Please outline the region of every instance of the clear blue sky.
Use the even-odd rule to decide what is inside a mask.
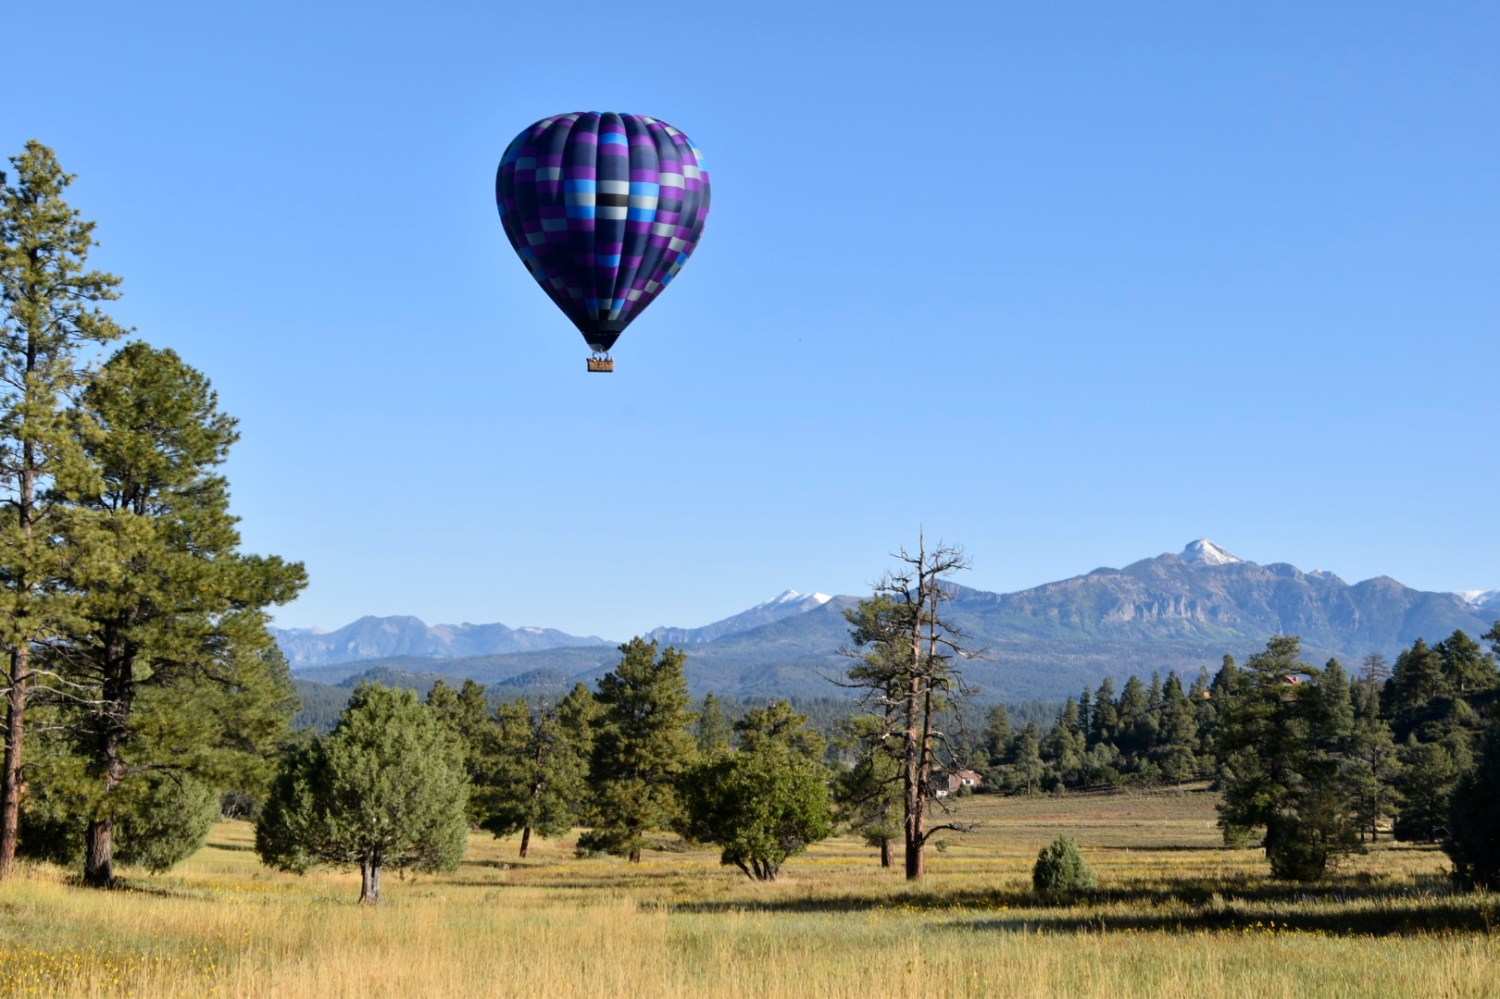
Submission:
[[[971,585],[1003,592],[1161,553],[1204,535],[1243,557],[1440,590],[1500,587],[1500,345],[1500,7],[1492,2],[895,3],[303,3],[24,4],[7,12],[0,153],[39,138],[79,177],[69,200],[100,227],[94,261],[126,278],[116,317],[208,373],[244,435],[227,469],[247,549],[305,561],[312,584],[278,624],[335,627],[366,613],[554,627],[618,639],[657,625],[701,625],[786,589],[862,593],[920,528],[969,550]],[[580,109],[655,115],[684,129],[705,153],[715,198],[703,244],[671,289],[621,338],[613,377],[584,373],[585,344],[515,261],[493,209],[493,171],[508,140],[537,118]]]

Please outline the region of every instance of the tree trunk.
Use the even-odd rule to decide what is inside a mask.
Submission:
[[[628,859],[629,863],[641,863],[641,851],[639,847],[635,847],[629,852]]]
[[[524,859],[528,856],[529,848],[532,832],[532,827],[528,825],[523,828],[519,851],[519,857]]]
[[[924,837],[926,790],[922,784],[922,758],[926,752],[918,727],[920,687],[920,678],[914,677],[907,695],[907,727],[905,744],[904,803],[904,820],[903,824],[905,863],[905,876],[907,880],[920,880],[925,874]],[[914,650],[914,657],[920,656],[920,648]]]
[[[116,887],[112,869],[112,819],[104,818],[91,821],[88,828],[84,875],[84,885],[95,888],[110,889]]]
[[[4,762],[0,777],[0,880],[13,873],[18,836],[19,806],[24,790],[22,750],[24,739],[24,720],[29,679],[29,646],[23,643],[11,650],[10,686],[7,701]]]
[[[380,902],[380,862],[378,856],[368,855],[363,860],[361,865],[362,881],[359,903],[372,905]]]
[[[101,707],[95,721],[95,762],[103,773],[105,808],[125,777],[126,768],[123,752],[129,733],[126,723],[133,700],[133,675],[134,655],[121,637],[119,629],[112,627],[107,630]],[[87,886],[112,889],[116,885],[112,869],[112,817],[94,818],[89,827],[83,880]]]
[[[887,837],[880,839],[880,861],[881,867],[887,869],[893,866],[892,838]]]

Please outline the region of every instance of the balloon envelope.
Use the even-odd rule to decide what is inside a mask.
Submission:
[[[710,206],[710,185],[698,151],[682,132],[654,118],[626,114],[584,112],[547,117],[521,132],[505,151],[496,176],[497,205],[509,241],[540,285],[583,334],[594,351],[608,351],[623,330],[662,292],[697,246]]]

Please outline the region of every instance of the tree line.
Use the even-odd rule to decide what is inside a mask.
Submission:
[[[1485,733],[1495,721],[1500,674],[1495,655],[1460,630],[1432,646],[1420,638],[1399,654],[1392,668],[1378,653],[1368,656],[1353,676],[1335,659],[1318,668],[1303,661],[1296,636],[1278,636],[1240,667],[1228,655],[1214,676],[1205,670],[1185,686],[1177,675],[1129,678],[1117,695],[1111,679],[1065,703],[1047,730],[1033,721],[1016,731],[1002,706],[989,712],[980,754],[996,789],[1021,793],[1209,779],[1223,791],[1222,822],[1228,842],[1246,842],[1259,835],[1276,873],[1292,877],[1317,876],[1332,862],[1385,833],[1403,841],[1442,843],[1456,850],[1458,794],[1484,762]],[[1482,637],[1500,651],[1500,622]]]

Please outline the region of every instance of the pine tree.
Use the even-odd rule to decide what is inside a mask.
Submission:
[[[1414,732],[1400,752],[1401,765],[1393,783],[1402,800],[1394,824],[1394,838],[1406,842],[1442,842],[1448,833],[1448,822],[1453,793],[1463,775],[1471,768],[1473,759],[1467,737],[1452,736],[1437,742],[1419,743]]]
[[[969,567],[961,549],[941,544],[929,551],[922,539],[915,554],[902,548],[894,555],[900,566],[886,574],[873,597],[845,613],[861,661],[849,669],[845,685],[865,691],[865,704],[886,727],[887,735],[900,738],[903,788],[903,841],[906,878],[919,881],[925,874],[927,841],[939,830],[963,828],[953,821],[929,826],[933,774],[955,759],[957,746],[939,724],[946,717],[962,727],[961,699],[970,693],[954,660],[971,654],[960,645],[966,636],[945,617],[944,606],[950,595],[945,583],[946,576]]]
[[[295,707],[284,666],[266,629],[266,607],[292,599],[306,581],[301,565],[241,553],[225,480],[216,472],[236,438],[233,419],[219,411],[208,380],[169,351],[136,342],[119,350],[88,383],[74,416],[86,463],[56,477],[55,488],[74,500],[58,534],[67,565],[61,577],[74,599],[72,617],[42,656],[65,690],[61,714],[99,784],[82,798],[79,833],[87,836],[84,883],[109,888],[114,882],[112,837],[123,786],[148,774],[189,773],[227,788],[245,767],[254,767],[281,734]]]
[[[1459,887],[1467,890],[1480,889],[1493,891],[1500,888],[1500,725],[1492,725],[1484,734],[1476,764],[1456,785],[1452,798],[1443,848],[1454,864],[1454,878]]]
[[[357,867],[362,871],[360,903],[379,903],[381,875],[384,869],[453,870],[460,863],[467,841],[466,805],[468,786],[460,747],[448,731],[412,692],[363,683],[354,693],[334,732],[294,752],[284,761],[256,826],[255,852],[271,867],[301,873],[313,866]]]
[[[579,851],[603,852],[639,862],[650,832],[670,828],[681,812],[676,792],[676,779],[693,761],[696,749],[687,727],[692,720],[683,668],[686,656],[670,646],[658,655],[656,643],[634,638],[620,647],[620,666],[600,680],[597,699],[602,709],[591,758],[590,779],[595,795],[595,820],[592,828],[579,839]]]
[[[1088,741],[1090,746],[1106,743],[1117,747],[1117,739],[1120,719],[1115,700],[1113,678],[1106,676],[1101,682],[1093,699],[1093,708],[1090,733]]]
[[[1380,715],[1379,686],[1374,681],[1361,678],[1351,686],[1353,724],[1348,740],[1345,763],[1345,771],[1362,837],[1375,841],[1382,821],[1394,815],[1398,797],[1394,789],[1399,772],[1399,757],[1389,724]]]
[[[1156,723],[1150,712],[1151,699],[1146,687],[1138,677],[1132,675],[1123,687],[1118,706],[1118,733],[1115,741],[1128,766],[1132,771],[1149,776],[1147,762],[1149,753],[1156,741]],[[1157,686],[1159,692],[1159,681],[1153,681]]]
[[[482,685],[467,677],[457,691],[440,678],[429,691],[425,703],[437,719],[453,736],[461,747],[470,784],[468,814],[471,825],[479,825],[493,811],[497,762],[496,730],[491,714],[489,699]]]
[[[1041,741],[1039,752],[1050,775],[1046,779],[1062,786],[1074,786],[1080,781],[1086,750],[1085,739],[1081,730],[1076,702],[1069,698],[1061,711],[1057,722]]]
[[[491,784],[486,789],[489,808],[481,826],[498,837],[520,832],[519,857],[527,858],[533,831],[546,838],[565,834],[584,816],[588,799],[588,765],[598,704],[586,687],[579,685],[553,709],[534,711],[524,698],[501,704],[495,712]]]
[[[1251,657],[1246,664],[1245,686],[1224,716],[1220,744],[1226,776],[1220,822],[1228,838],[1257,827],[1264,830],[1263,843],[1274,877],[1307,881],[1318,878],[1341,856],[1358,849],[1353,807],[1340,776],[1338,757],[1321,737],[1328,724],[1327,706],[1317,688],[1320,672],[1299,660],[1300,644],[1295,636],[1276,636],[1268,642],[1266,650]]]
[[[678,827],[686,838],[721,846],[721,863],[735,865],[753,880],[775,880],[785,860],[833,833],[834,823],[826,769],[821,763],[823,738],[783,701],[751,711],[735,725],[741,741],[739,750],[719,750],[685,772],[678,784],[686,812]]]
[[[722,699],[710,691],[705,695],[694,726],[694,732],[699,752],[707,754],[730,748],[733,729],[724,708]]]
[[[1198,763],[1195,751],[1199,741],[1198,722],[1192,703],[1182,688],[1181,682],[1175,672],[1170,672],[1162,691],[1156,743],[1152,751],[1153,761],[1165,779],[1180,783],[1193,777],[1197,773]]]
[[[1456,690],[1445,673],[1441,656],[1419,637],[1410,649],[1405,650],[1399,655],[1388,687],[1390,698],[1389,710],[1397,740],[1403,740],[1416,733],[1420,742],[1434,741],[1442,735],[1442,722]]]
[[[990,768],[996,771],[1010,761],[1014,734],[1009,714],[1004,705],[994,705],[987,714],[983,742],[985,754]]]
[[[12,873],[25,777],[23,769],[27,700],[34,674],[30,656],[35,644],[55,637],[69,608],[56,583],[59,555],[52,543],[55,502],[47,494],[52,475],[79,462],[77,440],[65,412],[65,398],[82,376],[77,354],[82,347],[107,343],[125,333],[98,305],[116,298],[120,278],[85,266],[96,225],[85,221],[62,197],[74,177],[63,172],[52,150],[33,140],[11,162],[17,174],[13,185],[0,175],[0,396],[0,554],[0,685],[7,691],[3,765],[0,769],[0,880]]]
[[[881,866],[888,869],[893,863],[892,845],[902,837],[901,811],[904,799],[902,784],[903,773],[898,748],[886,735],[888,729],[881,719],[867,716],[854,716],[845,723],[841,741],[853,752],[853,763],[834,777],[833,791],[841,822],[865,839],[866,843],[879,849]]]
[[[1492,691],[1500,684],[1500,676],[1495,659],[1492,655],[1483,651],[1477,643],[1461,630],[1457,630],[1448,638],[1436,645],[1434,649],[1441,662],[1441,667],[1448,687],[1458,696],[1469,698]]]
[[[1029,795],[1039,791],[1045,767],[1041,754],[1042,733],[1036,721],[1029,721],[1016,738],[1013,753],[1013,762],[1010,766],[1007,783],[1012,790]]]

